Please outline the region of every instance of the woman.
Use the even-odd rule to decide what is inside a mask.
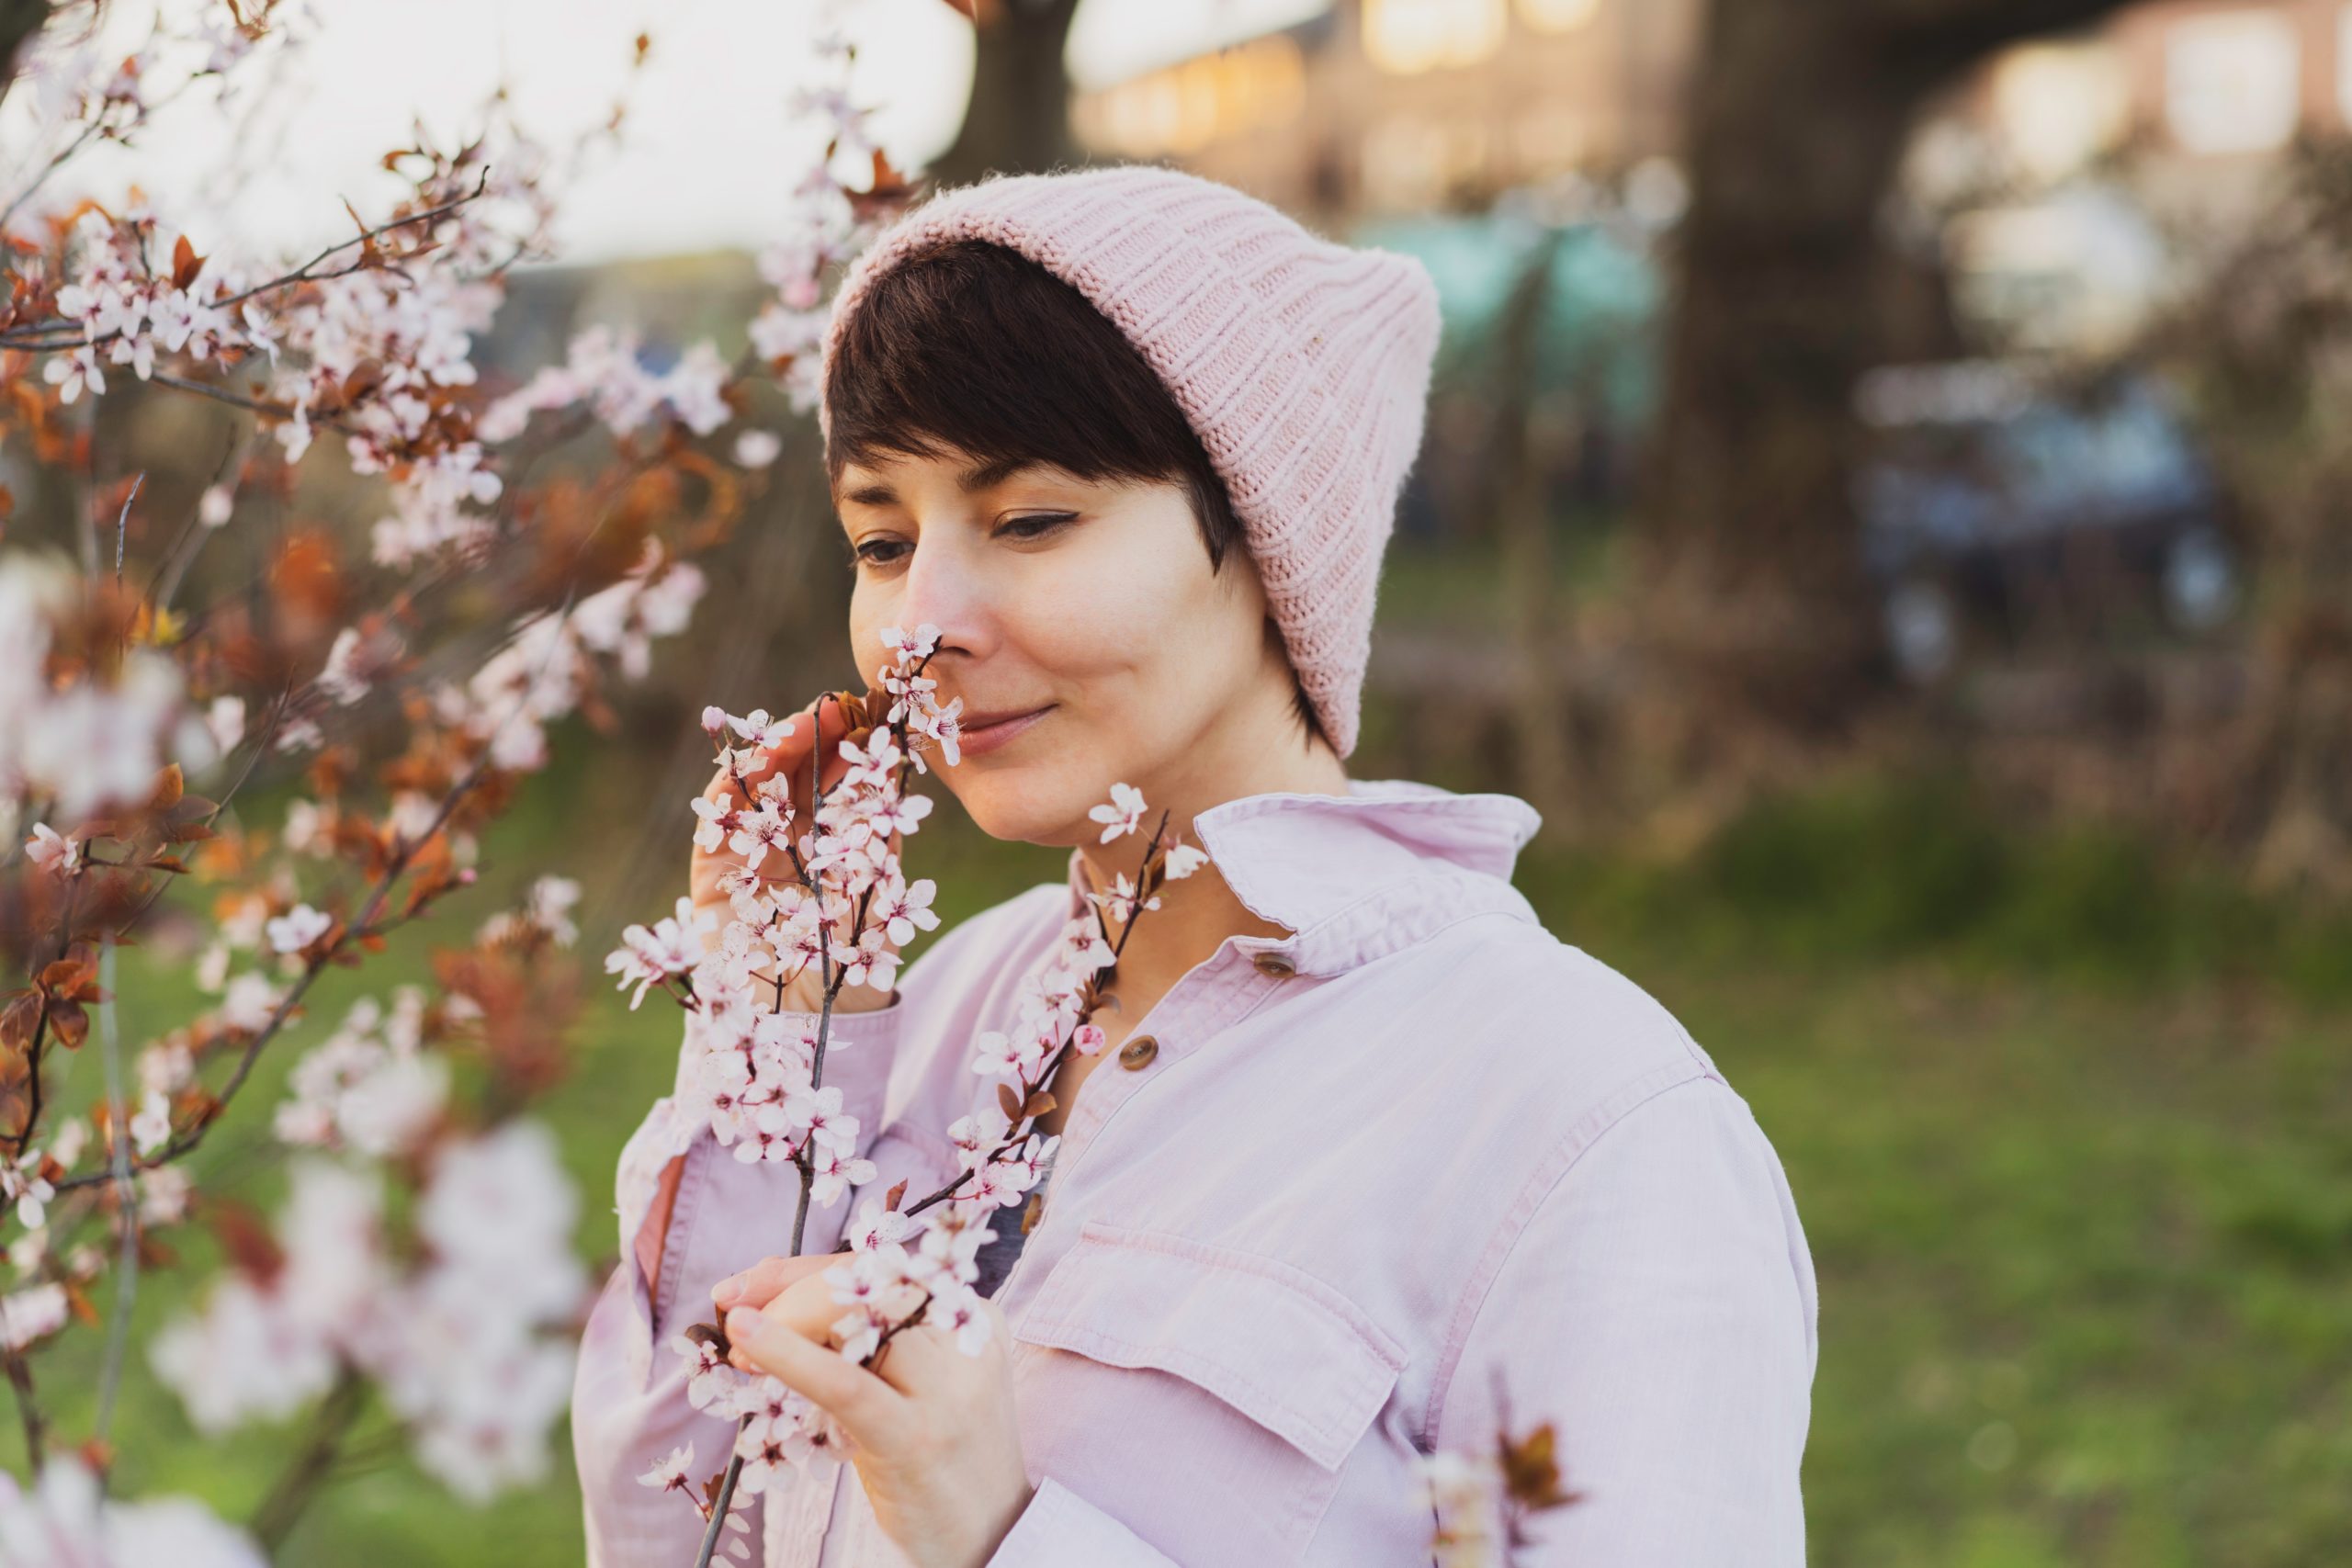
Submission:
[[[1103,844],[1088,810],[1127,782],[1211,856],[1138,921],[1098,1021],[1111,1041],[1053,1084],[1058,1150],[1028,1234],[1008,1213],[982,1260],[998,1332],[978,1359],[919,1328],[864,1371],[821,1347],[835,1309],[818,1272],[854,1203],[812,1211],[803,1259],[783,1259],[798,1179],[790,1166],[739,1164],[662,1100],[624,1154],[618,1189],[624,1255],[587,1327],[573,1407],[593,1563],[685,1565],[700,1531],[692,1509],[636,1478],[689,1439],[707,1474],[724,1462],[731,1430],[688,1407],[673,1336],[725,1309],[741,1355],[831,1409],[854,1438],[854,1466],[797,1474],[756,1504],[765,1563],[1107,1568],[1426,1564],[1431,1516],[1411,1464],[1430,1450],[1490,1451],[1499,1427],[1553,1424],[1574,1504],[1542,1515],[1522,1565],[1801,1564],[1800,1471],[1815,1348],[1815,1279],[1783,1171],[1745,1103],[1677,1021],[1631,982],[1546,932],[1508,876],[1538,817],[1516,797],[1349,778],[1380,557],[1420,434],[1439,316],[1428,276],[1405,257],[1331,244],[1227,186],[1139,165],[989,181],[934,195],[851,268],[826,342],[823,413],[834,500],[855,562],[850,646],[872,667],[884,626],[937,626],[940,696],[964,702],[963,761],[937,775],[991,836],[1073,848],[1069,873],[942,933],[886,998],[849,988],[826,1066],[879,1172],[865,1190],[929,1191],[958,1170],[944,1129],[993,1093],[967,1059],[1090,894],[1136,870],[1141,835]],[[777,765],[806,768],[809,709]],[[716,862],[695,865],[696,897],[715,900]]]

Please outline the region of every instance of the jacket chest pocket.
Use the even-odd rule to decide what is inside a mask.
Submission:
[[[1282,1563],[1299,1561],[1338,1488],[1341,1467],[1390,1395],[1405,1360],[1402,1348],[1339,1291],[1280,1260],[1231,1248],[1089,1222],[1073,1247],[1057,1261],[1015,1327],[1017,1383],[1024,1449],[1033,1476],[1051,1475],[1179,1562]]]

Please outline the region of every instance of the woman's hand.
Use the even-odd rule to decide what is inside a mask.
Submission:
[[[821,750],[824,764],[820,789],[831,790],[848,770],[839,754],[840,742],[858,723],[845,714],[835,694],[826,694],[789,717],[790,730],[741,782],[747,788],[780,774],[789,780],[793,815],[791,830],[795,838],[811,829],[810,760]],[[715,916],[704,938],[707,947],[716,942],[716,934],[732,917],[729,900],[720,885],[725,874],[741,868],[745,860],[722,839],[717,850],[705,851],[697,841],[690,861],[690,891],[695,908]],[[823,1007],[824,980],[812,964],[787,982],[780,1005],[786,1010],[817,1012]],[[850,1012],[879,1010],[888,1004],[889,996],[865,985],[843,985],[834,1001],[834,1011]],[[703,793],[704,800],[740,809],[747,804],[733,776],[722,767]],[[793,880],[790,860],[772,849],[758,868],[763,880],[778,884]],[[902,845],[894,838],[891,852],[897,854]]]
[[[979,1355],[967,1354],[944,1331],[918,1325],[891,1337],[872,1371],[841,1358],[829,1326],[844,1314],[821,1274],[841,1257],[772,1258],[713,1288],[714,1303],[724,1312],[736,1367],[771,1374],[831,1415],[851,1438],[850,1457],[882,1529],[918,1568],[982,1568],[1031,1499],[1015,1418],[1005,1320],[992,1301],[982,1303],[991,1318],[991,1337]]]

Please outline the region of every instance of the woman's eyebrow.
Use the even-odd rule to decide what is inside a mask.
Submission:
[[[1027,458],[1010,457],[981,462],[958,475],[958,487],[967,494],[976,493],[1000,484],[1022,471],[1046,466]],[[866,505],[886,506],[899,503],[899,498],[896,491],[886,482],[877,480],[842,492],[842,501]]]

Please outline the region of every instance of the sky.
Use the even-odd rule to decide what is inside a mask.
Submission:
[[[418,118],[440,137],[455,137],[494,86],[504,80],[526,125],[559,142],[604,120],[622,86],[636,34],[650,32],[654,50],[634,92],[627,149],[605,158],[574,192],[557,230],[561,259],[574,263],[761,245],[774,230],[794,172],[815,151],[808,130],[786,124],[785,99],[806,71],[807,0],[310,0],[319,26],[290,91],[270,96],[276,119],[241,133],[266,155],[245,161],[262,171],[230,200],[220,199],[217,180],[239,133],[231,118],[203,101],[168,106],[132,149],[105,148],[76,161],[61,188],[107,197],[137,180],[164,214],[232,229],[239,249],[298,251],[345,236],[345,197],[366,210],[396,189],[376,164]],[[859,0],[850,13],[859,49],[852,100],[876,110],[868,126],[895,165],[916,168],[952,142],[967,101],[973,53],[971,26],[943,0]],[[1081,87],[1113,80],[1329,9],[1329,0],[1083,0],[1072,28],[1069,66]],[[117,2],[107,36],[135,41],[155,7]],[[0,113],[0,148],[27,145],[21,94]],[[1,160],[12,193],[25,175],[13,160]],[[161,0],[166,14],[216,0]]]

